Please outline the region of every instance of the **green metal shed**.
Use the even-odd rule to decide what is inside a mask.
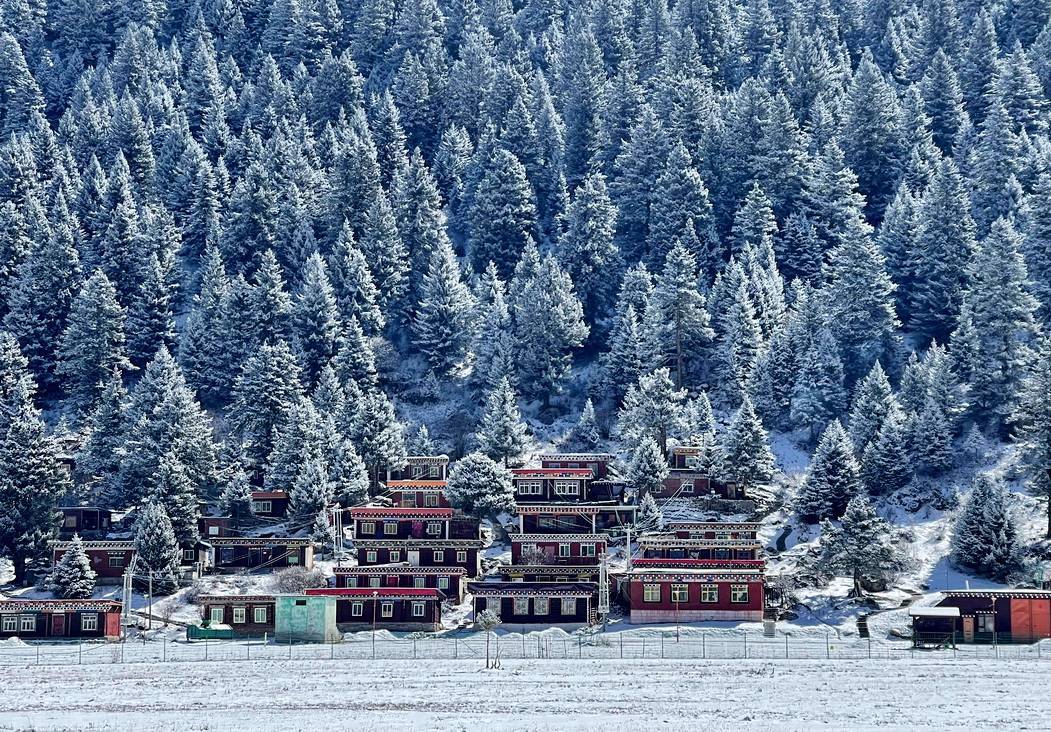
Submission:
[[[302,641],[325,642],[338,640],[342,637],[336,625],[336,598],[329,596],[279,595],[275,597],[275,638],[279,641]]]

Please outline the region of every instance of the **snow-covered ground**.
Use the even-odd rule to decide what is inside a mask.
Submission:
[[[793,661],[505,661],[499,670],[485,671],[480,660],[425,662],[271,661],[244,663],[225,668],[204,664],[65,667],[59,673],[47,668],[7,668],[0,703],[0,729],[69,730],[151,729],[364,730],[583,730],[721,728],[755,730],[836,729],[847,730],[984,729],[1046,729],[1051,711],[1051,663],[1018,661],[983,662],[921,659],[893,661],[831,662]]]

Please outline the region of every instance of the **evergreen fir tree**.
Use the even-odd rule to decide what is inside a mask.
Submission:
[[[769,446],[767,434],[749,398],[745,396],[733,417],[719,447],[722,453],[723,461],[720,472],[727,480],[736,480],[746,487],[771,480],[775,466],[775,458]]]
[[[347,323],[353,317],[357,318],[359,324],[368,335],[380,334],[387,322],[380,304],[380,294],[374,282],[372,273],[364,255],[355,242],[350,227],[345,224],[334,247],[333,255],[329,260],[328,272],[342,321]],[[309,266],[306,273],[310,274]]]
[[[315,518],[329,506],[333,496],[333,488],[329,478],[327,467],[321,458],[308,458],[303,464],[292,486],[289,496],[289,517],[292,521],[301,525],[311,525]]]
[[[63,599],[73,599],[90,598],[93,594],[96,584],[97,573],[92,569],[90,560],[85,552],[79,535],[74,535],[69,547],[63,554],[46,579],[46,587],[55,597]]]
[[[524,450],[527,438],[527,432],[518,409],[516,393],[505,376],[487,395],[484,409],[477,436],[481,451],[494,460],[502,461],[506,466],[511,459],[520,456]]]
[[[228,417],[231,428],[239,435],[246,445],[248,457],[259,467],[272,448],[274,431],[283,407],[296,399],[303,392],[299,377],[299,368],[291,351],[283,341],[275,344],[265,343],[245,364],[241,374],[234,385],[232,393],[233,398]]]
[[[498,148],[491,159],[474,195],[468,217],[470,224],[470,250],[475,269],[482,270],[490,261],[494,262],[502,278],[509,277],[527,241],[537,238],[537,215],[535,197],[530,187],[524,166],[512,153]]]
[[[249,523],[254,516],[252,494],[252,489],[247,472],[239,465],[235,465],[229,472],[223,485],[218,504],[220,511],[224,514],[230,516],[233,525],[239,527],[244,526]]]
[[[638,531],[642,532],[651,531],[659,531],[663,525],[664,520],[662,512],[656,501],[651,493],[645,493],[639,504],[634,527]]]
[[[511,513],[514,508],[514,494],[510,470],[481,453],[476,452],[468,454],[454,464],[450,472],[446,490],[449,501],[455,508],[459,508],[468,513],[484,517],[494,517],[502,513]]]
[[[662,368],[640,377],[637,384],[630,386],[618,416],[618,431],[622,440],[628,444],[637,444],[646,439],[654,440],[662,452],[666,450],[669,435],[677,433],[682,419],[682,405],[686,395],[686,391],[676,389],[667,369]]]
[[[857,451],[862,454],[870,441],[874,438],[888,416],[897,406],[888,378],[880,363],[876,362],[868,374],[858,385],[854,395],[848,422],[848,432]]]
[[[469,290],[462,280],[459,267],[451,246],[447,241],[434,250],[421,289],[421,296],[416,317],[413,322],[414,344],[427,358],[432,367],[441,373],[448,373],[463,364],[470,342],[473,308],[473,299]]]
[[[1029,481],[1030,490],[1035,494],[1048,499],[1047,518],[1047,536],[1051,537],[1051,340],[1045,339],[1035,359],[1034,365],[1024,383],[1013,419],[1017,426],[1016,435],[1024,468]]]
[[[573,448],[586,451],[595,449],[601,440],[601,436],[596,418],[594,406],[592,400],[587,398],[579,418],[568,436],[568,442]]]
[[[661,492],[664,480],[669,475],[669,467],[663,451],[653,438],[644,438],[634,449],[625,474],[625,478],[628,486],[641,501],[643,497]]]
[[[838,420],[833,420],[825,430],[815,450],[803,482],[796,497],[796,511],[804,521],[811,523],[830,518],[835,519],[843,515],[850,500],[861,492],[860,470],[847,434]]]
[[[614,239],[617,211],[609,196],[604,175],[596,173],[587,175],[575,192],[566,213],[566,229],[559,242],[558,255],[563,267],[581,294],[585,316],[590,323],[604,312],[612,294],[612,273],[619,262],[619,253],[614,243]]]
[[[336,354],[339,348],[341,331],[340,312],[337,305],[336,296],[328,277],[328,268],[319,253],[315,252],[308,258],[304,267],[302,284],[291,313],[291,322],[294,340],[302,369],[302,379],[306,388],[311,389],[316,385],[322,370]]]
[[[153,501],[141,507],[137,513],[135,524],[136,575],[148,575],[152,582],[152,589],[155,594],[169,594],[177,590],[181,553],[172,524],[163,506]],[[145,580],[139,580],[139,584],[146,584]]]
[[[1021,553],[1017,528],[1007,501],[1008,494],[1003,482],[986,474],[977,474],[973,482],[971,492],[962,506],[955,522],[950,555],[953,563],[960,567],[1001,581],[1019,568]]]
[[[867,444],[862,453],[860,474],[862,482],[869,494],[874,495],[892,493],[904,487],[913,477],[913,466],[910,458],[907,423],[903,415],[896,408],[892,408],[885,416],[881,425]]]
[[[674,246],[668,254],[663,270],[657,278],[649,304],[656,312],[662,327],[659,333],[652,333],[648,336],[659,345],[662,353],[666,354],[673,365],[678,388],[683,386],[688,354],[696,354],[714,338],[714,332],[710,326],[705,300],[698,287],[698,278],[695,257],[680,243]]]
[[[845,401],[843,366],[839,356],[838,349],[830,333],[822,329],[805,353],[801,354],[800,366],[796,380],[792,388],[790,415],[793,423],[807,427],[811,441],[831,421],[841,415],[844,409]]]
[[[829,572],[848,572],[853,581],[853,594],[859,597],[863,595],[866,585],[878,584],[882,588],[895,572],[903,568],[904,562],[899,552],[892,543],[890,525],[876,513],[873,506],[865,496],[859,495],[852,498],[847,505],[838,528],[827,521],[822,526],[822,538],[820,565]]]
[[[402,424],[398,422],[393,408],[385,394],[377,389],[362,395],[359,403],[355,405],[347,404],[356,407],[350,431],[360,456],[368,470],[370,482],[370,489],[375,489],[379,481],[380,471],[387,467],[397,467],[403,464],[406,451]]]

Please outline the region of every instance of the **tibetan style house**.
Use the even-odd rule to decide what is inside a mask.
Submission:
[[[710,477],[706,469],[701,468],[697,463],[700,447],[679,446],[669,449],[669,473],[660,491],[655,494],[655,498],[670,498],[713,497],[732,500],[744,500],[746,496],[743,486],[733,481],[721,481]]]
[[[910,608],[913,626],[913,640],[916,645],[946,645],[960,643],[1031,643],[1051,636],[1051,590],[1027,589],[948,590],[934,607],[920,607]]]
[[[395,507],[410,508],[449,508],[450,505],[446,497],[445,490],[448,483],[444,480],[398,480],[386,482],[387,496]]]
[[[353,527],[355,549],[359,565],[369,566],[405,563],[415,567],[462,567],[471,578],[480,572],[480,551],[483,545],[480,535],[479,521],[448,508],[397,508],[364,507],[347,509],[346,514]]]
[[[602,454],[553,453],[539,456],[543,467],[511,470],[520,533],[591,533],[621,529],[634,522],[635,506],[627,504],[624,483],[616,478],[609,467],[613,456]]]
[[[375,628],[399,631],[419,631],[434,632],[441,629],[441,610],[445,595],[441,591],[431,588],[402,588],[383,587],[379,588],[346,588],[308,589],[305,594],[310,598],[323,597],[334,598],[336,623],[341,632],[350,632]]]
[[[59,540],[70,540],[74,535],[78,535],[83,539],[103,539],[111,529],[113,524],[111,511],[102,508],[83,506],[71,506],[57,509],[62,513],[62,522],[59,529]]]
[[[275,598],[271,595],[202,595],[197,598],[203,620],[212,628],[224,626],[229,628],[233,636],[238,637],[261,636],[274,633],[275,625]]]
[[[336,588],[400,588],[433,589],[439,590],[446,596],[461,602],[464,596],[467,570],[462,567],[431,567],[413,566],[406,563],[391,565],[337,567],[333,568]]]
[[[505,624],[581,625],[596,622],[595,608],[597,596],[597,584],[589,582],[490,582],[468,583],[468,590],[473,596],[473,607],[476,619],[482,611],[490,609],[497,613]]]
[[[289,501],[289,497],[287,491],[253,491],[251,495],[252,511],[255,516],[267,518],[282,518],[286,517]]]
[[[92,638],[110,640],[118,640],[121,634],[120,623],[122,604],[118,601],[87,599],[1,599],[0,604],[0,638],[43,639],[53,640],[75,638]]]
[[[405,458],[405,462],[400,468],[388,469],[385,478],[388,483],[392,481],[423,480],[443,481],[447,480],[449,457],[441,454],[436,456],[409,456]]]
[[[209,540],[212,550],[211,565],[216,571],[223,572],[250,570],[263,571],[275,571],[289,567],[302,567],[309,569],[313,567],[314,555],[313,543],[309,539],[299,538],[235,537],[221,537]]]
[[[127,540],[101,540],[99,541],[83,541],[82,546],[90,562],[92,569],[96,572],[98,584],[119,584],[124,573],[133,564],[136,554],[134,542]],[[70,542],[60,541],[52,544],[52,553],[53,563],[57,563],[71,546]]]

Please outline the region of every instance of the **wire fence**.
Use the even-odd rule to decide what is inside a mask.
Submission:
[[[489,639],[490,657],[506,660],[541,659],[603,659],[818,660],[920,659],[1051,660],[1051,640],[1027,645],[982,644],[916,648],[913,643],[812,637],[800,638],[772,638],[749,635],[703,635],[677,639],[673,634],[641,637],[613,633],[582,636],[549,637],[542,634],[504,635],[494,633]],[[282,643],[265,636],[251,639],[179,641],[164,639],[111,642],[37,643],[0,647],[0,666],[21,665],[46,665],[229,662],[292,660],[486,660],[486,634],[457,637],[370,637],[366,634],[327,643]]]

